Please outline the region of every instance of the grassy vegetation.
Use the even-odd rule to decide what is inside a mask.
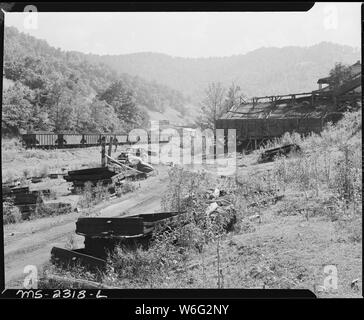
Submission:
[[[86,208],[90,208],[104,200],[106,200],[110,198],[109,187],[105,186],[100,182],[95,186],[93,186],[92,182],[87,182],[86,181],[85,186],[81,192],[81,194],[80,198],[78,202],[78,206],[85,209]]]
[[[296,134],[287,134],[273,144],[297,143],[302,148],[302,153],[276,159],[271,166],[260,165],[266,170],[255,170],[253,165],[250,171],[237,179],[212,177],[205,173],[193,173],[174,166],[170,172],[170,183],[162,202],[163,210],[186,210],[189,214],[181,215],[173,224],[160,226],[155,232],[148,249],[128,250],[120,246],[110,257],[109,269],[104,274],[91,276],[92,280],[119,287],[142,288],[216,288],[238,287],[243,288],[309,288],[320,296],[360,296],[361,288],[350,283],[356,278],[361,278],[362,205],[361,112],[348,113],[336,126],[329,124],[320,135],[313,134],[307,137],[301,137]],[[336,265],[339,273],[339,289],[335,292],[325,292],[318,289],[323,283],[323,269],[325,265]],[[215,199],[211,199],[211,190],[217,188],[224,191],[223,201],[229,204],[207,216],[206,207]],[[66,272],[84,278],[79,271],[62,270],[53,267],[52,272],[62,274]]]
[[[30,206],[28,211],[22,211],[18,206],[14,205],[13,198],[7,198],[3,203],[3,224],[5,225],[15,223],[19,223],[25,221],[38,219],[44,217],[51,217],[69,213],[71,209],[71,205],[67,203],[44,203],[44,199],[49,199],[55,196],[52,192],[47,196],[40,194],[39,200],[42,199],[43,201],[39,201],[35,206]]]
[[[22,217],[22,215],[19,209],[15,206],[11,200],[3,202],[3,223],[4,225],[12,223],[17,223],[23,220]]]
[[[91,182],[86,182],[84,188],[80,192],[80,198],[78,202],[78,207],[83,209],[87,215],[87,210],[92,208],[103,201],[109,200],[113,194],[119,197],[127,193],[132,192],[136,190],[136,185],[129,181],[123,181],[122,185],[116,186],[115,184],[105,185],[104,186],[102,182],[98,182],[95,187]]]
[[[10,182],[18,179],[22,179],[32,177],[44,177],[53,172],[62,172],[62,168],[69,170],[79,169],[86,165],[90,167],[100,166],[100,151],[98,147],[79,149],[56,149],[52,150],[32,149],[25,149],[17,138],[10,139],[2,138],[2,176],[3,182]]]
[[[60,181],[47,179],[49,173],[62,173],[72,170],[96,167],[100,166],[100,149],[97,147],[92,148],[55,150],[27,149],[23,148],[19,139],[2,139],[2,176],[3,182],[13,182],[17,180],[24,186],[31,184],[27,179],[33,177],[39,177],[44,178],[42,184],[44,188],[50,189],[51,193],[49,199],[56,199],[56,197],[67,193],[67,187],[61,186]],[[25,220],[31,220],[43,217],[60,215],[68,212],[65,207],[53,205],[39,205],[26,214],[22,214],[12,201],[4,202],[3,208],[5,224],[21,222]],[[80,193],[80,198],[77,205],[77,200],[71,205],[84,209],[87,214],[87,209],[101,202],[110,198],[111,194],[108,190],[113,186],[106,187],[100,184],[93,188],[90,184],[86,184],[86,188]],[[126,180],[120,187],[115,188],[115,194],[119,197],[126,193],[133,192],[137,186],[133,183]]]

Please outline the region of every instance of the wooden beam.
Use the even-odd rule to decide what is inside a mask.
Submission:
[[[113,141],[113,137],[110,137],[110,139],[108,149],[108,156],[111,157],[112,147]],[[107,162],[109,162],[108,160]]]
[[[106,141],[105,137],[102,137],[101,140],[101,166],[104,167],[106,166],[106,157],[105,159],[106,153],[106,144],[105,139]]]
[[[136,172],[144,174],[142,173],[145,173],[138,170],[123,164],[120,162],[107,155],[105,155],[106,157],[107,158],[113,162],[119,165],[120,166],[130,170],[136,171]]]

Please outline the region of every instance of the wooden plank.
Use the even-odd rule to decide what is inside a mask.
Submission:
[[[110,137],[110,139],[108,147],[108,156],[111,157],[112,150],[113,138],[114,137]],[[108,158],[107,160],[107,164],[109,162]]]
[[[80,175],[66,176],[63,178],[67,181],[71,182],[75,180],[82,181],[88,181],[103,180],[112,178],[115,174],[116,173],[111,172],[109,173],[102,174],[84,175]]]
[[[24,204],[32,204],[41,203],[42,201],[41,197],[38,196],[40,195],[34,194],[16,194],[14,199],[14,203],[15,205]]]
[[[15,194],[20,193],[29,193],[29,187],[15,187],[17,188],[12,188],[11,191],[11,193]]]
[[[274,157],[283,155],[285,156],[289,154],[290,152],[294,151],[298,152],[301,150],[299,146],[294,144],[289,144],[291,145],[288,145],[276,148],[270,149],[267,150],[262,153],[258,161],[259,162],[273,161]]]
[[[102,140],[101,143],[101,165],[102,167],[106,167],[106,160],[105,155],[106,157],[106,139],[107,138],[103,137],[100,139]]]
[[[141,218],[134,217],[116,218],[107,218],[97,217],[95,218],[79,218],[76,223],[76,233],[83,235],[92,236],[106,236],[110,235],[121,236],[126,236],[143,234],[144,229],[143,222]]]
[[[112,183],[112,180],[110,179],[103,179],[105,180],[100,180],[84,181],[80,181],[76,180],[72,181],[73,185],[73,187],[78,187],[83,188],[87,182],[90,182],[92,186],[94,186],[98,185],[96,184],[101,182],[103,186],[106,186]]]
[[[68,171],[68,175],[70,176],[77,175],[88,175],[99,174],[103,174],[106,172],[113,172],[107,167],[98,167],[96,168],[91,168],[78,170]]]
[[[42,181],[42,178],[40,177],[32,177],[31,179],[32,183],[38,183]]]
[[[50,189],[43,189],[41,190],[36,190],[30,191],[30,194],[33,194],[39,196],[43,195],[45,196],[49,196],[51,192]]]
[[[155,224],[163,220],[171,218],[186,212],[161,212],[163,213],[142,214],[129,217],[101,218],[103,217],[87,218],[79,218],[76,223],[76,233],[79,234],[88,236],[111,237],[123,237],[138,236],[149,233],[154,229]]]

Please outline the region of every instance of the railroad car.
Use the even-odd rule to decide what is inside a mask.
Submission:
[[[100,145],[99,144],[100,135],[98,134],[87,133],[82,135],[82,139],[81,142],[83,146],[88,147]]]
[[[82,146],[82,141],[83,135],[81,134],[59,133],[61,134],[58,134],[58,140],[59,138],[58,145],[59,147],[68,148],[73,148]]]
[[[60,148],[76,148],[96,146],[101,145],[102,140],[105,139],[106,143],[109,143],[111,138],[117,137],[117,144],[124,144],[128,143],[127,134],[108,134],[86,133],[82,134],[68,133],[59,133],[37,132],[32,133],[22,134],[22,143],[25,148],[41,148],[45,149]]]
[[[22,136],[23,140],[23,145],[27,148],[57,148],[59,142],[58,135],[51,133],[42,132],[38,132],[36,133],[25,134]]]
[[[108,133],[84,133],[80,134],[65,132],[58,133],[40,132],[33,132],[33,133],[22,134],[22,143],[25,148],[41,148],[45,149],[60,148],[77,148],[97,146],[101,145],[104,140],[107,145],[113,137],[113,144],[121,145],[134,143],[128,140],[128,134],[124,133],[118,133],[114,134]],[[170,140],[170,136],[160,134],[160,143],[164,143]],[[141,141],[142,139],[138,143],[147,143],[147,141]],[[150,142],[150,133],[148,137],[148,142]]]

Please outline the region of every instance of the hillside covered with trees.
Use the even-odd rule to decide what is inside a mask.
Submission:
[[[147,52],[121,55],[87,55],[88,60],[92,62],[102,62],[110,66],[117,71],[139,76],[149,80],[156,80],[162,84],[167,85],[188,95],[193,99],[200,101],[206,87],[212,82],[220,82],[225,88],[233,82],[241,87],[244,94],[250,97],[264,95],[287,94],[297,92],[304,92],[316,89],[316,79],[327,76],[333,65],[338,62],[351,65],[361,58],[360,50],[347,46],[327,42],[323,42],[316,45],[305,47],[292,46],[279,48],[265,47],[243,54],[226,57],[192,58],[173,57],[165,54]]]
[[[4,41],[4,70],[3,79],[4,84],[2,112],[2,133],[13,135],[25,130],[44,131],[101,132],[119,132],[135,127],[145,126],[148,119],[148,113],[144,110],[150,110],[156,112],[163,112],[165,108],[173,108],[182,118],[185,112],[184,106],[188,101],[180,92],[152,81],[146,81],[140,77],[117,73],[107,66],[101,63],[91,63],[85,60],[85,54],[74,52],[66,52],[48,45],[46,41],[18,32],[16,28],[6,27]]]
[[[360,51],[351,47],[330,43],[322,43],[309,47],[262,48],[246,54],[227,57],[201,58],[180,58],[157,53],[139,53],[123,55],[105,55],[101,56],[76,52],[66,52],[50,46],[47,42],[19,32],[13,27],[5,27],[4,58],[2,134],[18,134],[19,130],[48,131],[101,132],[118,132],[147,125],[148,120],[175,119],[186,124],[197,121],[201,126],[201,112],[206,115],[206,88],[211,88],[211,84],[218,83],[224,92],[217,95],[216,99],[224,96],[223,111],[228,109],[230,98],[224,93],[239,87],[239,95],[249,98],[253,96],[281,94],[310,91],[316,88],[317,79],[328,75],[333,65],[338,62],[351,65],[360,59]],[[211,120],[205,119],[202,126],[211,126]]]

